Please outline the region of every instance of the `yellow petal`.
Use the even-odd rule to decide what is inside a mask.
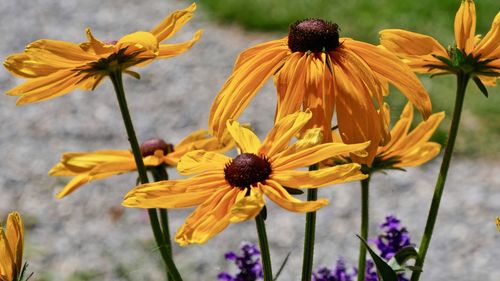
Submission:
[[[158,58],[164,58],[162,59],[173,57],[183,53],[188,50],[200,39],[203,32],[202,30],[198,30],[190,41],[174,44],[163,44],[159,45],[159,51]]]
[[[6,227],[6,235],[9,245],[10,249],[12,250],[14,259],[15,267],[15,272],[20,273],[23,266],[22,262],[23,258],[24,236],[24,228],[22,220],[20,215],[16,212],[11,212],[8,217]]]
[[[269,157],[271,157],[276,154],[287,148],[290,141],[307,123],[311,119],[312,115],[311,110],[307,110],[304,112],[297,112],[284,117],[276,122],[276,123],[267,136],[263,143],[258,152],[259,155],[263,154]]]
[[[408,132],[413,121],[413,108],[412,104],[408,102],[404,108],[401,114],[399,119],[393,127],[391,131],[391,138],[390,142],[383,146],[378,148],[377,154],[379,155],[393,147],[397,143],[404,139]]]
[[[34,60],[41,63],[54,66],[55,65],[62,67],[70,68],[84,64],[96,60],[96,56],[84,50],[77,44],[69,42],[45,39],[41,39],[33,42],[28,45],[25,50],[25,53]]]
[[[367,148],[370,143],[366,142],[364,143],[347,145],[342,143],[327,143],[318,145],[304,149],[289,155],[285,155],[272,161],[273,172],[275,172],[305,167],[312,165],[341,154],[359,152]]]
[[[176,234],[175,239],[182,247],[192,243],[201,244],[205,242],[223,230],[229,225],[230,221],[229,222],[231,208],[238,196],[243,191],[230,187],[226,187],[213,192],[211,196],[197,208],[195,210],[186,220],[184,224],[179,228]]]
[[[288,48],[287,38],[286,38],[266,42],[258,44],[243,51],[239,54],[235,62],[233,69],[237,69],[248,61],[252,59],[261,52],[266,50],[279,49],[286,51]]]
[[[7,281],[15,280],[14,273],[15,275],[15,259],[13,253],[11,249],[5,233],[0,226],[0,281],[2,277]]]
[[[362,167],[358,164],[346,164],[344,165],[338,165],[333,167],[323,168],[319,170],[311,171],[298,171],[292,170],[276,171],[271,175],[271,179],[285,186],[295,188],[315,188],[324,186],[352,181],[364,180],[367,176],[361,173],[359,169]]]
[[[480,56],[484,59],[491,58],[500,58],[500,44],[498,43],[500,40],[500,12],[498,12],[493,21],[490,29],[488,32],[475,48],[473,52],[474,56]]]
[[[241,125],[236,121],[232,120],[228,120],[226,125],[228,131],[234,140],[238,148],[240,149],[241,153],[257,153],[261,144],[259,138],[250,129],[245,127]]]
[[[90,28],[86,27],[86,33],[88,41],[89,42],[82,43],[81,42],[80,47],[88,52],[96,54],[98,56],[103,57],[112,53],[115,52],[116,48],[113,44],[106,44],[95,38],[92,33]]]
[[[132,160],[133,162],[133,156],[131,152],[127,150],[97,150],[99,151],[87,152],[68,152],[64,153],[59,164],[53,167],[49,173],[52,176],[67,176],[89,171],[101,164],[111,162],[120,162]]]
[[[295,212],[302,212],[302,213],[315,211],[328,204],[328,199],[319,199],[315,201],[301,201],[291,196],[280,184],[275,181],[271,180],[267,180],[265,184],[261,186],[266,196],[281,207],[287,210]]]
[[[496,223],[498,231],[500,232],[500,217],[497,216],[496,219]]]
[[[157,54],[159,47],[159,43],[156,37],[150,32],[139,31],[124,36],[118,41],[116,45],[118,49],[122,49],[126,48],[130,46],[134,46],[137,48],[141,49],[143,48]]]
[[[459,9],[456,14],[454,26],[455,38],[457,46],[460,50],[464,50],[466,54],[470,54],[473,48],[475,34],[476,24],[476,16],[475,5],[472,0],[462,0],[461,5]]]
[[[286,149],[270,158],[271,162],[280,157],[284,155],[290,155],[311,147],[322,143],[323,139],[323,133],[322,128],[314,128],[306,131],[302,137],[291,145]]]
[[[160,23],[150,31],[157,38],[158,42],[164,41],[172,36],[179,30],[191,19],[196,8],[196,4],[192,3],[190,6],[182,10],[178,10],[172,13],[167,17]]]
[[[181,158],[177,166],[178,172],[183,175],[188,175],[195,174],[207,171],[223,171],[226,164],[228,164],[231,160],[231,158],[219,153],[212,152],[201,150],[196,150],[187,153]]]
[[[187,179],[162,181],[140,185],[129,191],[125,196],[122,205],[126,207],[143,208],[184,208],[194,206],[203,202],[212,195],[222,189],[226,190],[229,186],[225,180],[223,172],[219,173],[207,173]]]
[[[13,74],[19,77],[28,78],[34,78],[49,75],[59,70],[64,69],[64,66],[57,64],[51,65],[39,62],[33,59],[25,53],[21,53],[19,54],[15,54],[8,57],[6,59],[3,63],[7,70]]]
[[[235,223],[251,219],[257,216],[263,208],[265,204],[262,193],[260,183],[258,183],[258,187],[252,187],[248,196],[244,196],[240,199],[237,199],[233,205],[230,210],[230,217],[229,219],[231,223]],[[239,193],[244,195],[248,191],[243,190]]]
[[[394,55],[383,48],[380,48],[370,44],[353,40],[348,40],[343,43],[355,53],[361,57],[370,67],[375,73],[377,73],[386,79],[400,90],[417,108],[425,119],[431,114],[432,110],[431,102],[427,92],[421,83],[411,69]]]
[[[255,53],[253,57],[246,60],[246,62],[235,68],[216,98],[212,106],[209,119],[209,131],[219,138],[222,136],[227,120],[233,118],[237,118],[248,104],[252,98],[263,85],[265,81],[283,65],[283,59],[288,55],[287,48],[279,47]]]
[[[106,178],[117,174],[117,172],[111,172],[107,173],[101,173],[94,175],[89,175],[89,173],[85,173],[77,175],[66,184],[66,185],[56,196],[57,199],[61,199],[67,196],[75,191],[83,185],[84,185],[93,181]]]
[[[421,144],[410,149],[403,154],[396,164],[393,165],[396,167],[412,167],[419,166],[426,163],[431,160],[439,154],[441,147],[440,143],[430,142],[425,143]]]

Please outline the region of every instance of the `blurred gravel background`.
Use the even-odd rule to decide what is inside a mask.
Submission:
[[[21,107],[15,107],[15,97],[0,96],[0,129],[0,220],[4,220],[9,211],[20,210],[27,225],[27,243],[25,255],[35,273],[34,280],[164,280],[146,213],[141,210],[120,208],[122,195],[134,185],[135,175],[124,175],[90,184],[63,200],[55,201],[55,195],[66,183],[67,179],[47,177],[47,172],[64,151],[83,151],[110,148],[128,148],[127,139],[111,84],[107,81],[93,92],[75,92],[47,102]],[[126,77],[125,82],[132,116],[140,140],[158,136],[175,143],[191,131],[205,126],[210,104],[229,73],[236,56],[244,48],[280,35],[249,33],[236,27],[215,25],[207,20],[202,9],[195,16],[173,40],[180,41],[190,38],[196,29],[203,28],[205,32],[201,40],[190,52],[167,61],[158,61],[138,70],[143,78],[139,81]],[[500,163],[493,160],[469,159],[455,159],[422,280],[500,280],[500,235],[496,230],[493,218],[500,213]],[[151,28],[172,11],[190,5],[185,1],[78,0],[0,0],[0,54],[3,60],[8,54],[22,51],[25,45],[37,39],[46,38],[77,42],[85,41],[84,30],[88,25],[101,40],[117,39],[127,33]],[[439,164],[437,160],[424,167],[403,172],[392,172],[388,175],[376,174],[371,188],[371,233],[375,235],[386,214],[396,214],[408,228],[415,243],[420,240]],[[354,234],[358,232],[359,218],[359,188],[356,183],[320,190],[320,196],[331,199],[331,204],[319,212],[315,267],[333,264],[342,255],[352,267],[356,264],[358,241]],[[251,221],[232,226],[203,246],[174,247],[175,258],[186,280],[215,280],[219,271],[232,269],[223,259],[224,251],[237,249],[241,240],[256,242],[255,226]],[[280,280],[299,280],[302,252],[304,216],[288,213],[270,204],[267,224],[274,267],[278,267],[288,252],[293,254]],[[260,135],[265,135],[272,122],[275,98],[272,85],[267,84],[244,114],[242,120],[251,122]],[[0,90],[4,92],[21,82],[2,69],[0,73]],[[173,230],[179,226],[190,210],[171,211]]]

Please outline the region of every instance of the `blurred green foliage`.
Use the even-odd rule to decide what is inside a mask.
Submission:
[[[378,44],[378,31],[387,28],[400,28],[432,36],[445,46],[454,44],[453,22],[455,14],[460,4],[460,0],[381,0],[377,1],[363,0],[340,1],[336,0],[254,0],[250,1],[232,0],[201,0],[200,4],[215,21],[238,24],[247,29],[277,33],[277,37],[286,35],[289,24],[301,19],[314,17],[329,20],[338,24],[341,29],[341,36]],[[500,155],[500,122],[495,120],[500,120],[500,87],[489,87],[489,99],[484,98],[472,82],[468,90],[456,152],[473,156],[494,157]],[[434,137],[436,141],[443,142],[446,138],[454,102],[455,80],[452,76],[435,77],[431,79],[427,76],[421,76],[423,82],[431,95],[434,111],[446,111],[447,117]],[[490,28],[494,17],[500,9],[500,0],[476,0],[477,24],[477,34],[485,34]],[[406,100],[393,90],[388,100],[391,104],[392,116],[395,121]]]

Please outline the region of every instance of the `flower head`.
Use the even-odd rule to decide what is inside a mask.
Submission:
[[[391,138],[387,144],[378,147],[376,155],[371,167],[370,171],[390,169],[401,169],[407,167],[412,167],[421,165],[431,160],[440,152],[441,144],[429,140],[432,136],[445,116],[444,112],[436,113],[432,114],[428,119],[421,122],[412,130],[410,130],[414,118],[413,107],[410,103],[407,103],[402,112],[399,119],[394,125],[390,132]],[[342,159],[338,159],[332,162],[348,162],[355,161],[355,159],[351,159],[349,155],[344,155]],[[340,140],[335,131],[332,131],[334,140]],[[389,114],[388,107],[385,112]]]
[[[5,281],[17,281],[21,277],[23,269],[23,254],[24,232],[23,222],[18,212],[13,212],[9,214],[7,221],[6,228],[4,229],[0,226],[0,280]]]
[[[233,158],[218,153],[199,150],[186,153],[180,160],[177,167],[178,172],[183,175],[196,175],[188,179],[172,180],[140,185],[129,192],[125,197],[123,205],[128,207],[151,208],[184,208],[199,205],[177,232],[176,241],[183,246],[192,243],[203,243],[223,230],[231,223],[239,222],[253,218],[259,214],[265,204],[264,195],[283,208],[295,212],[309,212],[317,210],[329,202],[325,199],[303,202],[291,196],[284,187],[291,188],[314,188],[343,182],[363,179],[367,177],[359,172],[359,164],[346,164],[314,171],[298,171],[294,169],[312,165],[335,155],[348,152],[359,153],[367,147],[369,143],[347,145],[336,143],[321,144],[321,129],[315,129],[308,131],[303,138],[290,145],[290,140],[313,118],[310,110],[289,115],[278,121],[263,142],[250,130],[229,119],[227,123],[227,130],[238,146],[240,153],[237,157]]]
[[[447,50],[433,38],[429,36],[399,29],[389,29],[380,31],[380,41],[383,47],[394,53],[401,58],[416,72],[437,74],[440,73],[456,73],[460,71],[467,73],[477,77],[474,81],[478,84],[495,85],[497,77],[500,75],[500,13],[497,13],[490,30],[481,40],[480,36],[475,34],[476,28],[476,14],[474,1],[470,0],[462,0],[460,7],[456,14],[454,28],[456,45]]]
[[[313,272],[312,279],[314,281],[351,281],[355,280],[356,271],[349,273],[346,267],[344,260],[341,257],[337,262],[336,267],[332,269],[326,268],[328,267],[323,267],[319,269],[315,272]]]
[[[262,266],[260,260],[260,252],[255,244],[243,242],[240,248],[241,255],[239,255],[234,252],[230,251],[225,254],[225,259],[229,261],[233,261],[238,268],[239,272],[234,276],[226,272],[223,272],[218,275],[218,281],[254,281],[259,280],[263,278],[263,271]]]
[[[212,106],[209,121],[209,129],[220,136],[225,128],[225,122],[229,119],[238,117],[256,93],[270,76],[274,76],[274,80],[278,94],[278,100],[275,121],[302,108],[309,108],[313,113],[313,117],[303,129],[321,128],[325,136],[324,142],[332,141],[329,133],[333,116],[335,111],[342,140],[350,144],[371,141],[367,157],[362,159],[364,163],[372,163],[378,144],[388,142],[389,136],[383,125],[384,108],[379,109],[388,90],[388,82],[399,88],[421,112],[426,119],[431,114],[431,103],[426,91],[407,65],[400,61],[396,56],[384,49],[373,45],[348,38],[340,38],[338,25],[319,19],[308,19],[291,24],[288,37],[256,45],[242,52],[237,59],[232,73],[223,86]]]
[[[64,153],[60,162],[49,171],[49,175],[54,176],[70,176],[74,177],[56,197],[60,199],[75,191],[81,186],[92,181],[105,178],[119,174],[136,171],[136,165],[132,151],[127,150],[100,150],[92,152],[72,152]],[[233,148],[235,143],[227,132],[221,140],[208,135],[206,130],[199,130],[192,133],[181,141],[175,146],[166,143],[160,139],[154,139],[146,141],[140,146],[144,163],[147,167],[151,167],[163,165],[176,166],[182,156],[188,152],[200,149],[211,151],[225,152]]]
[[[17,105],[21,105],[50,99],[66,94],[78,88],[85,90],[92,90],[112,71],[122,71],[137,77],[137,74],[126,69],[133,66],[142,66],[149,63],[155,59],[168,58],[181,54],[190,49],[193,44],[197,42],[203,32],[198,30],[190,41],[174,44],[159,44],[174,35],[184,24],[190,20],[197,5],[193,4],[186,9],[176,11],[171,14],[155,27],[149,31],[141,31],[129,34],[116,41],[100,41],[93,36],[89,28],[86,29],[87,41],[79,44],[61,41],[45,39],[38,40],[28,45],[23,53],[13,54],[5,60],[4,65],[11,73],[17,76],[28,79],[28,81],[8,91],[7,94],[20,97],[17,101]]]

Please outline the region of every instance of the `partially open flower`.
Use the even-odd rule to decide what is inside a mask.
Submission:
[[[128,150],[100,150],[92,152],[68,152],[63,154],[61,162],[56,165],[49,171],[49,175],[54,176],[70,176],[74,177],[57,196],[58,199],[65,197],[83,185],[92,181],[105,178],[119,174],[136,171],[136,163],[132,152]],[[192,133],[175,146],[166,143],[160,139],[154,139],[144,142],[141,146],[141,150],[145,166],[150,167],[163,165],[176,166],[182,156],[188,152],[200,149],[211,151],[224,152],[233,148],[235,144],[232,138],[226,132],[221,140],[208,135],[207,130],[199,130]]]
[[[492,86],[496,84],[496,80],[500,73],[500,13],[497,14],[488,33],[481,40],[480,35],[476,35],[476,11],[474,1],[470,0],[462,0],[461,5],[456,15],[454,27],[456,46],[447,50],[433,38],[429,36],[399,29],[389,29],[380,31],[380,41],[383,47],[392,52],[402,59],[416,72],[436,74],[455,73],[461,71],[469,74],[474,77],[476,82],[482,91],[485,91],[483,84]]]
[[[412,130],[410,130],[414,117],[413,106],[408,102],[402,112],[399,119],[394,125],[391,130],[391,139],[386,145],[378,147],[375,158],[370,169],[373,171],[388,169],[401,169],[407,167],[412,167],[421,165],[429,161],[439,154],[441,146],[439,143],[429,141],[432,136],[445,116],[444,112],[434,113],[428,119],[421,122]],[[349,162],[353,161],[348,155],[344,155],[344,159],[339,162]],[[340,142],[340,139],[334,130],[332,137]],[[389,115],[389,110],[387,107],[386,111]]]
[[[389,138],[385,126],[381,125],[383,118],[383,96],[388,92],[388,83],[394,84],[418,109],[426,119],[431,114],[431,103],[426,91],[411,69],[393,54],[382,48],[348,38],[340,38],[338,25],[319,19],[308,19],[291,24],[288,37],[260,44],[243,51],[237,59],[232,73],[223,86],[212,106],[209,122],[209,130],[215,134],[221,135],[228,119],[237,118],[269,77],[273,76],[278,93],[278,99],[275,122],[287,115],[302,109],[309,108],[314,114],[304,130],[311,128],[321,128],[325,137],[324,142],[331,141],[330,131],[333,115],[336,113],[340,134],[344,143],[358,143],[370,140],[369,155],[363,161],[368,164],[373,160],[378,144],[386,142]]]
[[[122,205],[129,207],[148,208],[184,208],[199,205],[177,232],[176,241],[183,246],[192,243],[203,243],[223,230],[231,223],[247,220],[256,217],[265,205],[264,194],[282,208],[296,212],[312,212],[329,203],[326,199],[303,202],[291,196],[283,186],[296,189],[305,188],[315,188],[337,183],[359,180],[367,177],[359,172],[360,164],[346,164],[313,171],[296,171],[297,168],[306,167],[343,153],[364,151],[370,142],[358,144],[322,143],[320,128],[310,130],[306,137],[290,145],[290,140],[313,118],[310,110],[288,115],[279,120],[263,142],[251,131],[235,121],[228,120],[227,129],[241,152],[234,159],[219,153],[198,150],[187,153],[182,157],[177,167],[179,173],[185,175],[196,175],[188,179],[164,181],[137,186],[126,195]]]
[[[0,226],[0,280],[5,281],[16,281],[21,277],[23,269],[23,258],[24,236],[24,226],[20,215],[16,211],[9,214],[7,221],[6,228],[4,229]]]
[[[28,45],[23,53],[13,54],[5,60],[4,65],[11,73],[17,76],[28,79],[28,81],[8,91],[7,94],[20,97],[17,101],[17,105],[21,105],[50,99],[66,94],[78,88],[85,90],[93,90],[111,71],[122,71],[138,78],[138,74],[127,70],[131,66],[142,66],[149,63],[155,59],[168,58],[181,54],[190,49],[198,40],[203,32],[199,29],[190,41],[174,44],[159,44],[174,35],[184,24],[190,20],[197,5],[193,4],[186,9],[175,11],[150,31],[141,31],[126,35],[116,41],[100,41],[93,36],[88,27],[86,31],[88,41],[80,44],[54,40],[44,39],[38,40]]]

